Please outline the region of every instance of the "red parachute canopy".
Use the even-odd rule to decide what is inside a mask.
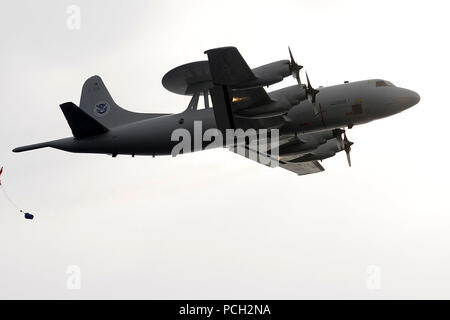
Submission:
[[[1,182],[1,176],[3,172],[3,167],[1,167],[0,172],[0,187],[2,185]]]

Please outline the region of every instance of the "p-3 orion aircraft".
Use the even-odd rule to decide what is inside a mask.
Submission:
[[[114,101],[99,76],[93,76],[86,81],[82,90],[80,108],[70,101],[59,105],[73,133],[72,137],[16,148],[14,153],[47,147],[78,153],[91,153],[116,155],[170,155],[179,141],[173,141],[172,134],[176,129],[183,129],[194,135],[197,129],[195,123],[201,123],[201,135],[211,128],[223,132],[230,129],[278,129],[278,150],[277,159],[280,167],[301,175],[325,171],[319,162],[345,150],[349,166],[351,143],[347,138],[345,129],[396,114],[419,103],[420,96],[413,91],[397,87],[388,81],[380,79],[365,80],[314,89],[306,73],[306,84],[301,84],[300,71],[303,67],[296,63],[289,48],[290,59],[275,62],[251,69],[235,47],[223,47],[206,51],[208,60],[186,64],[169,71],[162,79],[163,86],[170,91],[179,94],[192,96],[187,109],[179,114],[151,113],[134,113],[119,107]],[[257,135],[244,140],[238,147],[237,142],[221,144],[236,153],[237,147],[246,149],[244,156],[260,162],[249,155],[261,152],[252,148],[251,140],[260,139]],[[288,76],[294,76],[298,84],[268,93],[263,88],[281,81]],[[202,150],[211,143],[203,140],[201,146],[192,151]],[[198,108],[200,96],[203,96],[204,108]],[[272,155],[269,147],[267,155]]]

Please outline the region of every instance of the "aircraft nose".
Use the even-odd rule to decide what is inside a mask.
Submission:
[[[415,92],[411,90],[405,89],[403,89],[401,93],[397,99],[397,104],[404,110],[413,106],[417,104],[420,100],[420,95]]]
[[[413,91],[411,91],[413,95],[414,102],[413,106],[414,105],[419,103],[421,98],[419,94]]]

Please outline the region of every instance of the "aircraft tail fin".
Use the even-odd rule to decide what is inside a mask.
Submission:
[[[106,133],[108,129],[81,109],[71,102],[67,102],[60,105],[62,111],[70,127],[75,138],[83,138],[87,137],[101,134]]]
[[[117,105],[114,101],[100,77],[96,75],[87,79],[83,86],[80,103],[80,108],[87,114],[107,128],[113,128],[121,125],[146,119],[153,118],[165,115],[166,114],[137,113],[126,110]]]

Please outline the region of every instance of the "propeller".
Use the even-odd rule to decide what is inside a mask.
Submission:
[[[293,77],[294,78],[296,79],[299,85],[301,85],[300,72],[300,70],[304,67],[300,65],[296,63],[296,62],[291,51],[290,47],[288,47],[290,58],[290,62],[289,66]]]
[[[343,138],[344,149],[346,153],[347,159],[349,166],[350,168],[351,166],[351,160],[350,155],[351,147],[354,143],[348,140],[347,135],[346,137],[346,133],[344,130],[344,140]]]
[[[337,141],[337,146],[339,149],[340,150],[344,150],[345,147],[344,142],[342,136],[345,132],[345,130],[338,128],[333,130],[333,134]]]
[[[314,105],[315,104],[316,98],[316,96],[319,92],[319,90],[313,88],[310,82],[307,71],[306,73],[307,83],[306,91],[307,95],[311,96],[311,101]]]

